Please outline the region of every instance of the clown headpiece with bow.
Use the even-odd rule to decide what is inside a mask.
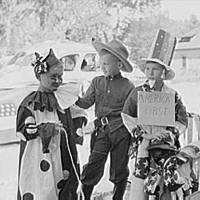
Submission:
[[[48,72],[50,68],[55,67],[63,67],[63,65],[61,61],[57,58],[53,51],[54,50],[50,48],[48,55],[44,58],[37,52],[35,52],[35,56],[36,56],[35,60],[32,64],[33,68],[34,66],[34,70],[36,77],[37,79],[40,74]]]

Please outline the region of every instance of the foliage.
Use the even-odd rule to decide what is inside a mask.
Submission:
[[[136,60],[147,55],[154,34],[156,30],[161,27],[166,29],[176,35],[182,34],[200,25],[199,21],[195,16],[191,16],[191,19],[187,21],[173,21],[160,12],[160,0],[55,0],[0,0],[0,54],[12,54],[22,47],[33,43],[51,39],[67,39],[84,42],[90,42],[92,38],[105,42],[115,38],[122,40],[130,47],[131,53],[131,59]]]

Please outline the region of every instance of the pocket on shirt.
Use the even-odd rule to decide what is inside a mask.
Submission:
[[[101,101],[103,99],[104,93],[104,92],[99,89],[97,89],[96,94],[96,98],[95,96],[96,100],[97,101]]]

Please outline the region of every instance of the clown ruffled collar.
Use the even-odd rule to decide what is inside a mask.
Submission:
[[[80,91],[80,85],[77,83],[66,83],[59,87],[56,91],[52,92],[42,91],[39,89],[36,91],[34,91],[27,96],[23,101],[21,104],[22,105],[28,107],[30,107],[31,106],[33,110],[39,110],[42,112],[45,110],[49,111],[58,110],[62,112],[66,109],[73,105],[78,98],[78,95]]]
[[[38,110],[42,112],[45,110],[52,112],[54,110],[59,110],[60,108],[59,104],[58,103],[54,93],[52,92],[44,92],[37,90],[39,91],[34,91],[27,96],[22,103],[23,106],[30,106],[34,109],[32,110]]]

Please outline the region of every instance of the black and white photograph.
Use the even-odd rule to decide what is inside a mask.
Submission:
[[[0,200],[200,200],[200,0],[0,0]]]

